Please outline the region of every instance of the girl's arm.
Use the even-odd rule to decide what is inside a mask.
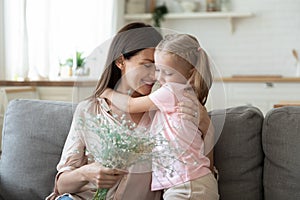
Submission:
[[[148,96],[144,96],[135,98],[129,96],[115,91],[113,89],[107,88],[103,93],[101,96],[107,99],[112,102],[113,106],[114,105],[123,111],[131,113],[137,113],[146,112],[152,110],[156,110],[158,109]]]

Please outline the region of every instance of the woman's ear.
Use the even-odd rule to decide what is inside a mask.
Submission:
[[[122,54],[120,57],[116,59],[115,63],[118,68],[122,70],[125,68],[125,60]]]

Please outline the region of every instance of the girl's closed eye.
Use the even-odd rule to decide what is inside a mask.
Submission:
[[[173,72],[166,70],[164,72],[165,75],[169,76],[173,75]]]
[[[167,68],[166,67],[162,67],[161,65],[161,68],[157,66],[156,67],[155,72],[160,72],[164,75],[168,76],[173,74],[173,72]]]

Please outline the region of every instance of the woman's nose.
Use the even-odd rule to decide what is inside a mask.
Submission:
[[[150,71],[149,72],[149,76],[152,80],[156,80],[155,66],[153,63],[153,66],[149,69]]]
[[[156,80],[156,74],[154,70],[149,73],[149,77],[153,80]]]
[[[162,82],[163,76],[162,78],[161,71],[159,71],[155,73],[156,77],[156,80],[160,82]]]

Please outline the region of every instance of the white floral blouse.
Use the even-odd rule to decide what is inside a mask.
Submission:
[[[45,199],[50,200],[58,199],[63,194],[59,194],[57,189],[56,182],[59,177],[59,175],[65,171],[73,170],[89,163],[94,162],[94,160],[91,154],[87,153],[91,147],[89,141],[93,136],[88,132],[78,129],[77,125],[78,120],[86,118],[88,114],[97,114],[108,115],[109,108],[104,99],[91,99],[80,102],[78,105],[75,112],[70,130],[62,152],[61,159],[57,166],[58,173],[57,174],[53,192]],[[122,178],[115,186],[110,189],[107,195],[107,199],[112,200],[161,200],[161,191],[151,192],[151,171],[147,172],[139,173],[130,173]],[[96,189],[94,184],[90,183],[88,185],[89,190],[71,195],[73,199],[92,199]],[[148,117],[147,120],[142,119],[139,125],[144,124],[150,125]]]

